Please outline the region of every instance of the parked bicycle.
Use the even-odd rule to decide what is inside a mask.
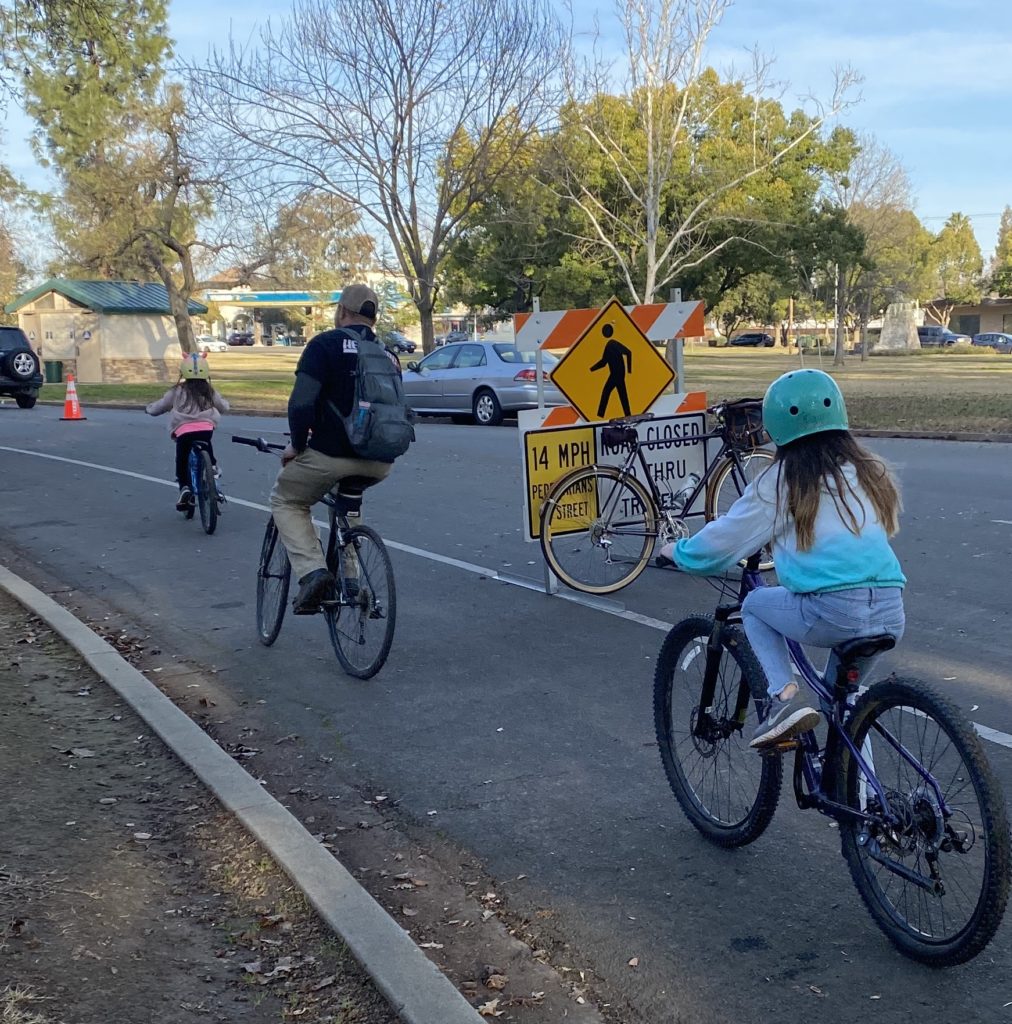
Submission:
[[[690,439],[699,443],[720,438],[721,447],[700,478],[694,473],[680,491],[662,493],[649,470],[643,450],[672,443],[667,439],[642,441],[635,426],[652,418],[650,414],[613,420],[601,432],[606,447],[627,449],[622,466],[595,464],[576,469],[561,477],[553,486],[541,508],[541,549],[554,574],[571,588],[590,594],[608,594],[632,583],[648,565],[655,546],[689,534],[685,519],[693,512],[701,495],[705,495],[704,512],[707,522],[726,512],[755,476],[772,464],[773,454],[761,446],[769,441],[762,425],[762,401],[752,399],[717,404],[707,410],[716,420],[716,429]],[[762,569],[772,568],[771,558],[765,559]],[[635,473],[639,464],[642,480]]]
[[[226,498],[216,477],[208,443],[202,440],[194,440],[188,456],[188,472],[193,499],[182,511],[187,520],[194,518],[195,510],[199,509],[201,524],[206,534],[210,535],[215,532],[220,512],[226,502]]]
[[[379,481],[370,477],[347,477],[322,499],[329,512],[329,530],[325,553],[326,564],[337,582],[334,594],[321,603],[334,651],[344,671],[360,679],[372,678],[382,667],[390,651],[396,623],[396,594],[392,565],[386,548],[378,532],[365,525],[352,526],[349,520],[359,517],[364,489]],[[265,529],[257,575],[257,633],[264,646],[272,645],[280,633],[289,593],[291,568],[287,552],[271,516]],[[262,453],[280,455],[285,445],[269,443],[263,438],[231,437],[233,442],[254,447]]]
[[[893,677],[871,686],[858,697],[858,661],[894,647],[895,638],[885,634],[852,640],[835,648],[837,672],[828,680],[814,668],[800,644],[787,640],[794,665],[817,696],[828,729],[823,740],[812,730],[760,757],[748,741],[767,696],[766,678],[740,626],[740,606],[750,591],[764,585],[757,554],[748,561],[739,584],[720,583],[723,592],[737,588],[737,600],[717,607],[714,617],[695,616],[678,623],[665,638],[657,663],[654,688],[655,729],[664,769],[678,803],[692,824],[718,847],[738,847],[757,840],[772,820],[781,791],[783,754],[794,752],[793,789],[799,808],[813,808],[839,822],[843,853],[859,893],[876,924],[905,955],[933,966],[957,965],[979,954],[997,931],[1007,903],[1012,866],[1007,805],[974,729],[953,703],[919,680]]]

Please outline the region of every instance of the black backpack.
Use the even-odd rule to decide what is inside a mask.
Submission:
[[[415,438],[413,426],[415,415],[406,402],[400,373],[386,349],[378,341],[356,336],[358,351],[355,375],[355,393],[350,415],[345,416],[337,412],[345,429],[349,443],[356,456],[363,459],[391,463],[406,451]]]

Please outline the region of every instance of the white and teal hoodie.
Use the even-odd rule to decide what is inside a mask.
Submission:
[[[824,593],[854,588],[903,587],[906,581],[885,532],[876,515],[874,506],[858,483],[856,470],[850,463],[843,467],[844,476],[854,493],[846,495],[862,530],[856,536],[841,518],[829,488],[825,483],[815,523],[813,546],[807,551],[798,551],[795,525],[786,508],[786,484],[778,504],[777,492],[778,465],[774,464],[755,479],[725,515],[706,525],[698,534],[675,543],[672,556],[681,570],[698,575],[717,575],[771,542],[779,584],[794,593]],[[861,506],[856,506],[855,494]]]

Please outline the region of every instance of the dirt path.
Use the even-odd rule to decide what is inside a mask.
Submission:
[[[397,1019],[348,954],[306,906],[300,894],[164,747],[62,641],[5,595],[0,595],[0,773],[6,792],[0,823],[0,1020],[5,1024],[172,1024],[202,1020],[258,1022],[293,1020],[337,1024],[392,1024]]]

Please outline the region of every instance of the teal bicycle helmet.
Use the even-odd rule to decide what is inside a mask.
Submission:
[[[782,446],[803,437],[826,431],[848,429],[848,418],[842,393],[833,378],[821,370],[811,369],[799,369],[784,374],[770,385],[763,400],[763,424],[775,444]]]

